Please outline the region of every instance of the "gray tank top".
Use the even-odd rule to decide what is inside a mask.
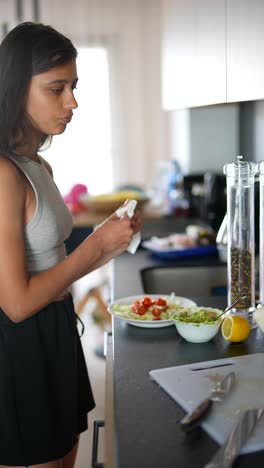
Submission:
[[[40,164],[24,156],[16,156],[8,154],[6,157],[15,163],[24,174],[29,181],[35,193],[36,199],[36,209],[32,218],[25,226],[24,232],[25,236],[25,248],[27,264],[27,271],[32,275],[50,268],[62,260],[66,255],[66,251],[64,242],[69,236],[72,230],[72,217],[70,212],[64,202],[58,189],[44,163],[39,155]]]

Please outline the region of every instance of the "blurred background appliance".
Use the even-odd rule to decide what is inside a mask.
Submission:
[[[183,188],[185,197],[189,203],[190,216],[193,217],[198,218],[205,222],[217,231],[221,224],[226,211],[226,184],[225,175],[209,171],[204,173],[197,173],[185,175],[183,178]]]

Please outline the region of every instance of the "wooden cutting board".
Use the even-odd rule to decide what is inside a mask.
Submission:
[[[221,446],[235,425],[239,412],[251,408],[260,407],[264,407],[264,353],[258,353],[237,357],[191,364],[168,368],[154,370],[150,371],[150,377],[179,404],[182,408],[188,412],[192,410],[195,406],[208,396],[213,385],[231,371],[234,371],[236,375],[236,382],[230,393],[223,402],[213,402],[213,407],[201,424],[202,428]],[[240,453],[246,453],[264,450],[264,418],[262,418],[254,433],[242,449]]]

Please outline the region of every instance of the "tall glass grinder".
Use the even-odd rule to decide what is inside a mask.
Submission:
[[[255,326],[252,318],[252,314],[255,309],[255,243],[254,220],[254,179],[256,171],[256,164],[252,162],[243,161],[243,156],[237,156],[236,163],[229,163],[224,166],[224,173],[226,174],[227,192],[227,232],[228,236],[227,249],[228,291],[228,304],[229,306],[241,296],[246,295],[247,297],[230,310],[230,314],[236,314],[243,315],[249,320],[251,327]]]
[[[260,210],[259,233],[259,301],[261,306],[264,305],[264,161],[259,162],[259,194]]]

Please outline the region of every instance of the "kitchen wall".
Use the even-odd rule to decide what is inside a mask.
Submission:
[[[154,173],[156,160],[170,158],[167,142],[167,114],[161,110],[161,77],[160,54],[161,43],[160,0],[74,0],[42,0],[40,4],[40,21],[50,24],[70,37],[76,45],[88,45],[102,41],[109,47],[112,82],[113,136],[113,155],[115,162],[115,180],[117,184],[135,182],[146,185]],[[15,19],[15,1],[9,0],[0,0],[0,15],[1,21]],[[32,0],[24,0],[23,4],[26,8],[22,20],[32,20],[30,9]]]
[[[212,106],[190,109],[186,109],[172,112],[170,121],[171,149],[172,157],[179,161],[185,174],[186,173],[192,172],[201,173],[206,171],[221,172],[224,164],[233,160],[239,151],[239,123],[240,111],[239,104],[235,103],[233,104]]]
[[[42,2],[41,13],[41,19],[47,23],[51,22],[54,26],[70,36],[76,44],[84,45],[101,39],[109,46],[110,58],[110,63],[113,118],[113,155],[115,163],[114,177],[117,185],[127,183],[136,183],[147,185],[155,170],[155,161],[170,158],[167,142],[167,115],[161,108],[161,80],[160,49],[161,45],[160,16],[160,0],[79,0],[74,2],[67,0],[63,1],[63,15],[59,1],[46,0]]]

